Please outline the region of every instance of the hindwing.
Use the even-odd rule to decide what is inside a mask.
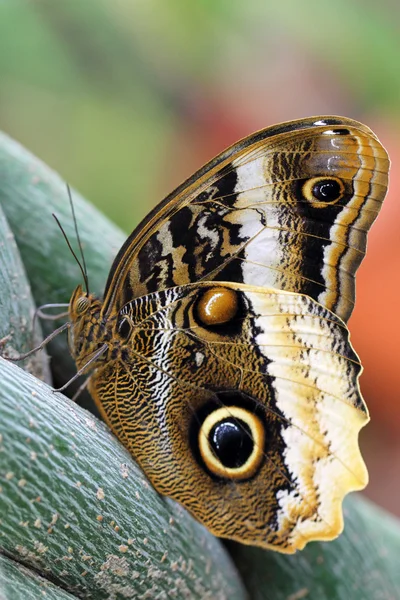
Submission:
[[[345,493],[366,486],[367,473],[358,448],[358,431],[368,422],[368,413],[359,392],[358,377],[361,370],[358,358],[349,343],[347,330],[339,318],[310,298],[297,294],[236,284],[200,283],[157,292],[132,301],[123,308],[119,317],[130,324],[125,350],[118,358],[98,367],[90,381],[90,391],[101,407],[109,424],[131,452],[158,491],[179,501],[216,535],[291,553],[302,548],[309,539],[334,539],[342,529],[341,503]],[[210,323],[203,315],[204,295],[220,292],[234,294],[235,308],[224,323]],[[235,429],[246,454],[236,459],[229,453],[216,458],[212,448],[212,432],[223,423]]]

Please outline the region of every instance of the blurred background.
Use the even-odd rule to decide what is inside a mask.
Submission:
[[[368,255],[358,273],[357,306],[349,324],[354,346],[366,368],[360,384],[372,416],[372,422],[362,433],[362,445],[372,480],[365,494],[400,516],[400,306],[400,206],[397,198],[400,191],[400,36],[400,5],[394,0],[369,1],[287,0],[57,0],[0,0],[0,128],[30,149],[129,233],[149,209],[201,165],[230,144],[253,131],[281,121],[313,115],[338,114],[361,120],[374,130],[388,150],[392,161],[390,192],[380,216],[370,235]]]

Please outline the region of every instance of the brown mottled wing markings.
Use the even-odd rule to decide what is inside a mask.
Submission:
[[[174,288],[131,301],[122,311],[135,324],[130,342],[130,350],[117,360],[97,369],[91,379],[91,393],[106,409],[109,422],[141,465],[156,489],[182,503],[215,534],[288,552],[301,548],[311,539],[333,539],[342,529],[341,502],[347,491],[365,486],[367,476],[357,445],[358,431],[369,419],[358,389],[359,362],[347,339],[347,331],[339,319],[310,298],[300,295],[230,283],[240,296],[244,309],[230,325],[229,332],[206,329],[198,323],[194,308],[199,294],[210,285],[205,283]],[[229,403],[231,389],[243,395],[263,417],[267,430],[265,460],[255,476],[245,481],[216,481],[204,471],[193,447],[192,427],[196,417],[209,402]]]
[[[103,313],[120,307],[131,299],[154,291],[201,280],[229,281],[254,285],[262,285],[307,294],[332,310],[346,321],[351,313],[355,297],[354,275],[365,253],[367,232],[377,215],[386,191],[388,163],[387,155],[374,134],[366,127],[349,119],[334,117],[318,121],[307,119],[266,129],[243,140],[220,155],[169,196],[128,239],[112,268],[106,290]],[[335,205],[315,208],[301,194],[301,182],[316,176],[338,176],[345,184],[345,196]]]
[[[78,368],[84,367],[97,348],[105,348],[90,374],[89,389],[106,421],[135,457],[157,490],[179,501],[216,535],[289,553],[302,548],[308,541],[334,539],[343,528],[342,499],[348,492],[365,487],[368,477],[358,446],[358,434],[369,418],[357,384],[362,367],[349,342],[346,322],[354,303],[354,276],[365,252],[367,233],[379,211],[387,188],[388,157],[374,134],[362,124],[340,117],[321,117],[286,123],[258,132],[226,150],[174,191],[139,225],[119,251],[109,275],[103,303],[77,287],[70,300],[69,346]],[[229,456],[225,462],[211,446],[214,425],[233,426],[250,453],[232,467]],[[315,189],[316,181],[335,181],[337,193],[327,203]],[[205,307],[217,297],[220,307],[209,319]]]

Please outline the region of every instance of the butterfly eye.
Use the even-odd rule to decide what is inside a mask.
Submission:
[[[302,187],[302,194],[305,199],[317,206],[321,206],[323,207],[330,204],[334,204],[342,198],[345,191],[345,187],[343,183],[339,178],[331,177],[316,177],[306,181]]]
[[[119,323],[118,326],[118,332],[121,337],[126,340],[129,336],[131,332],[131,323],[128,319],[124,317]]]
[[[75,309],[77,314],[80,315],[84,314],[87,310],[89,308],[90,302],[89,298],[86,296],[80,296],[76,301]]]
[[[200,454],[208,470],[214,475],[227,479],[247,479],[253,475],[259,467],[264,456],[265,435],[264,426],[261,420],[248,410],[238,407],[230,406],[217,409],[206,417],[199,431],[198,439]]]
[[[211,326],[223,324],[232,320],[235,316],[238,310],[238,300],[237,293],[232,289],[220,287],[216,287],[207,290],[201,297],[197,304],[197,315],[201,322],[206,326]]]

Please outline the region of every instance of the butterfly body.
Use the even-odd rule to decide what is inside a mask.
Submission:
[[[388,162],[385,152],[370,129],[346,118],[332,117],[291,122],[254,134],[221,154],[161,203],[128,239],[113,264],[102,303],[77,288],[70,301],[70,349],[79,368],[94,358],[88,387],[106,421],[135,458],[158,491],[179,501],[216,535],[291,553],[313,539],[333,539],[342,529],[341,504],[345,493],[366,486],[368,476],[358,448],[358,432],[370,418],[357,386],[361,365],[349,342],[345,324],[354,304],[354,275],[366,248],[366,232],[377,215],[386,187]]]

